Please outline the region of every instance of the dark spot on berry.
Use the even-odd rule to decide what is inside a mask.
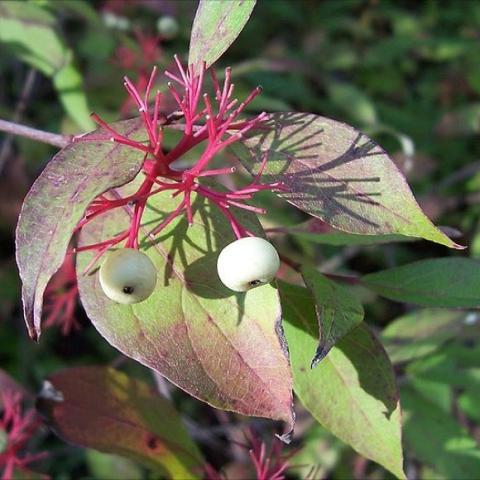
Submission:
[[[249,286],[254,287],[255,287],[261,284],[262,283],[261,280],[254,280],[249,282]]]
[[[134,292],[134,288],[130,286],[127,286],[123,287],[123,293],[130,295],[131,294]]]

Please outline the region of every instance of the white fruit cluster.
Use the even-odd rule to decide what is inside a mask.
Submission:
[[[280,266],[280,260],[277,252],[273,245],[263,238],[255,237],[247,237],[236,240],[225,247],[218,256],[217,267],[218,275],[223,284],[230,289],[237,292],[243,292],[268,283],[272,281]],[[148,256],[137,250],[129,248],[123,248],[110,253],[100,268],[99,280],[105,295],[112,300],[121,304],[132,304],[141,302],[151,295],[155,287],[157,279],[157,270]]]

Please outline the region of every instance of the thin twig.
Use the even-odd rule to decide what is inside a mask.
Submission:
[[[36,70],[31,67],[28,72],[18,101],[12,116],[12,122],[18,123],[21,119],[25,111],[28,104],[28,100],[32,91],[35,82],[36,74]],[[11,134],[6,136],[0,149],[0,175],[4,167],[7,159],[10,153],[13,139],[13,135]]]
[[[10,134],[21,136],[57,147],[62,148],[66,147],[71,141],[73,137],[59,134],[56,134],[40,130],[16,123],[0,119],[0,131],[6,132]]]

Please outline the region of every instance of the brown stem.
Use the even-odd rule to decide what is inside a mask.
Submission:
[[[334,281],[338,281],[349,284],[353,285],[360,284],[361,280],[359,277],[347,275],[336,274],[325,272],[318,272]],[[287,265],[295,271],[301,273],[301,269],[302,265],[285,256],[281,254],[279,256],[282,262]]]
[[[0,131],[6,132],[10,134],[21,136],[57,147],[62,148],[66,147],[71,142],[72,136],[69,136],[47,132],[16,123],[0,119]]]
[[[279,254],[280,260],[291,268],[295,271],[300,273],[301,271],[301,264],[296,262],[282,254]]]

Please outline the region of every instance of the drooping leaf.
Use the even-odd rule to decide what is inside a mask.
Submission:
[[[256,173],[266,157],[268,161],[263,177],[267,182],[282,181],[287,190],[279,195],[302,210],[345,232],[370,235],[397,234],[425,239],[451,247],[460,247],[434,226],[424,214],[415,200],[403,176],[382,148],[362,133],[347,125],[330,119],[307,113],[276,113],[270,115],[261,128],[247,134],[243,142],[235,144],[234,150],[250,173]]]
[[[395,363],[409,361],[433,353],[448,341],[456,338],[460,335],[468,338],[474,330],[480,334],[480,330],[478,325],[479,314],[475,312],[467,312],[452,310],[428,308],[414,311],[396,319],[386,327],[382,333],[382,339],[391,360]]]
[[[31,337],[37,339],[41,332],[41,315],[44,290],[49,280],[62,264],[68,245],[75,227],[84,214],[86,208],[93,199],[110,188],[128,183],[138,173],[143,161],[143,154],[133,149],[106,141],[102,142],[80,141],[69,145],[63,149],[52,159],[32,186],[23,204],[16,232],[16,255],[22,284],[22,292],[25,320]],[[131,135],[143,132],[138,121],[134,120],[117,124],[118,130]],[[91,135],[101,136],[98,130]]]
[[[440,473],[448,478],[477,479],[480,468],[480,452],[474,439],[470,437],[463,427],[458,424],[451,415],[446,415],[444,411],[412,390],[404,387],[401,392],[401,398],[404,411],[404,432],[405,442],[412,450],[419,460],[433,466]]]
[[[172,222],[153,243],[147,233],[178,205],[179,200],[166,193],[151,197],[143,218],[141,231],[142,249],[154,263],[158,272],[157,286],[154,292],[146,301],[132,305],[118,305],[106,297],[100,287],[97,273],[79,278],[80,297],[88,315],[97,329],[106,340],[126,355],[155,370],[192,395],[218,408],[239,412],[246,415],[266,417],[287,422],[290,431],[293,423],[290,367],[278,333],[281,311],[277,290],[268,284],[243,294],[234,293],[222,285],[216,273],[217,256],[223,247],[234,239],[229,224],[215,207],[197,197],[194,203],[194,225],[189,228],[184,214]],[[83,228],[80,240],[82,244],[89,244],[104,240],[127,228],[130,217],[125,211],[119,209]],[[242,224],[261,235],[259,224],[254,215],[235,212]],[[78,256],[77,271],[82,271],[93,254],[85,253]],[[123,194],[130,192],[134,185],[123,188]]]
[[[195,444],[190,438],[178,414],[169,401],[152,391],[148,385],[111,368],[101,367],[77,367],[64,370],[49,377],[48,382],[38,397],[37,404],[40,411],[48,420],[56,433],[66,441],[104,452],[128,457],[158,471],[167,471],[170,478],[198,478],[202,464],[202,458]]]
[[[362,282],[366,287],[387,298],[397,301],[427,306],[440,307],[467,308],[480,306],[480,261],[462,257],[451,257],[447,258],[428,259],[370,274],[362,277]]]
[[[240,33],[249,19],[257,0],[240,0],[218,1],[200,0],[193,24],[191,34],[188,63],[198,67],[204,60],[207,67],[211,66],[229,47],[233,43]]]
[[[330,280],[323,275],[316,269],[312,267],[304,266],[302,269],[302,275],[306,285],[313,295],[315,302],[315,308],[318,324],[320,340],[317,349],[311,363],[312,368],[316,366],[328,353],[337,342],[362,322],[364,315],[363,307],[357,298],[352,295],[346,288]]]
[[[364,456],[382,465],[400,478],[405,478],[403,471],[403,457],[401,444],[400,409],[392,366],[382,346],[364,323],[360,324],[333,347],[327,357],[314,369],[310,370],[310,360],[318,345],[318,334],[312,295],[305,289],[282,282],[279,283],[285,322],[284,327],[289,346],[294,379],[294,390],[305,407],[319,423]]]
[[[53,80],[54,85],[67,112],[76,123],[85,131],[90,130],[95,126],[89,116],[89,112],[80,74],[73,64],[73,53],[68,48],[57,30],[55,18],[43,8],[31,2],[23,2],[8,1],[0,3],[0,42],[4,43],[23,60]]]

